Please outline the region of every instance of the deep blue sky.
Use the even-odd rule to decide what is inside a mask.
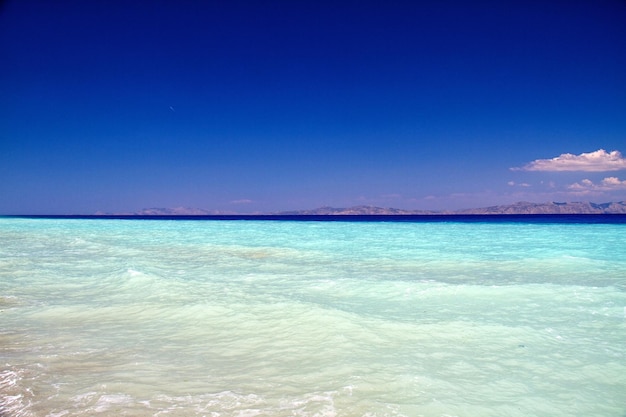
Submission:
[[[525,201],[626,201],[626,168],[609,169],[525,170],[532,161],[604,150],[626,152],[626,2],[618,0],[558,1],[199,1],[54,1],[8,0],[0,8],[0,214],[130,212],[143,208],[185,206],[240,212],[272,211],[363,204],[413,209],[450,209]]]

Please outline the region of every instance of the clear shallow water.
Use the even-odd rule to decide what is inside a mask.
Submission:
[[[331,222],[60,220],[0,218],[0,416],[428,416],[626,416],[626,225],[618,224],[444,223],[355,223]]]

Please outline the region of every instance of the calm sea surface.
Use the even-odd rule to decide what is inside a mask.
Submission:
[[[603,220],[590,222],[564,221],[499,220],[482,221],[320,222],[316,221],[55,219],[0,218],[0,416],[242,416],[465,416],[469,417],[536,416],[626,416],[626,224]]]

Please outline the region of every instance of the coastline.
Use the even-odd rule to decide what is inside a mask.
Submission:
[[[248,215],[244,214],[230,215],[117,215],[113,214],[101,215],[1,215],[0,218],[31,219],[86,220],[151,220],[174,221],[287,221],[310,222],[446,222],[478,223],[482,222],[505,223],[574,223],[589,224],[593,223],[626,224],[626,214],[622,213],[596,214],[578,213],[555,214],[549,213],[547,214],[390,214],[325,214],[321,215],[307,214],[303,215],[291,214],[274,214]]]

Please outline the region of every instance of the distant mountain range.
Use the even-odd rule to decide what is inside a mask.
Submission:
[[[421,214],[425,215],[432,214],[440,214],[443,212],[416,210],[408,210],[393,208],[385,208],[373,206],[367,206],[363,205],[344,208],[338,208],[326,206],[314,209],[280,212],[275,214],[282,215],[412,215]]]
[[[148,216],[155,215],[176,216],[177,215],[229,215],[236,214],[235,212],[231,212],[215,210],[208,210],[196,208],[182,207],[177,207],[173,208],[146,208],[131,214],[134,215]]]
[[[385,208],[369,206],[359,206],[344,208],[323,207],[311,210],[293,211],[277,213],[283,215],[419,215],[446,214],[450,215],[461,214],[492,215],[505,214],[626,214],[626,201],[612,202],[599,204],[587,202],[554,202],[542,203],[520,202],[509,205],[502,205],[479,208],[448,211],[405,210],[392,208]]]
[[[406,210],[394,208],[384,208],[372,206],[357,206],[345,208],[323,207],[307,210],[288,211],[263,214],[286,215],[436,215],[473,214],[477,215],[536,214],[626,214],[626,201],[612,202],[598,204],[589,202],[554,202],[542,203],[520,202],[509,205],[502,205],[479,208],[447,211]],[[233,212],[182,207],[174,208],[147,208],[131,214],[144,216],[155,215],[166,215],[170,216],[183,215],[235,215],[239,213]]]
[[[520,202],[510,205],[503,205],[481,208],[455,211],[454,214],[626,214],[626,201],[603,203],[600,204],[588,202],[565,202],[561,203],[557,202],[541,203]]]

